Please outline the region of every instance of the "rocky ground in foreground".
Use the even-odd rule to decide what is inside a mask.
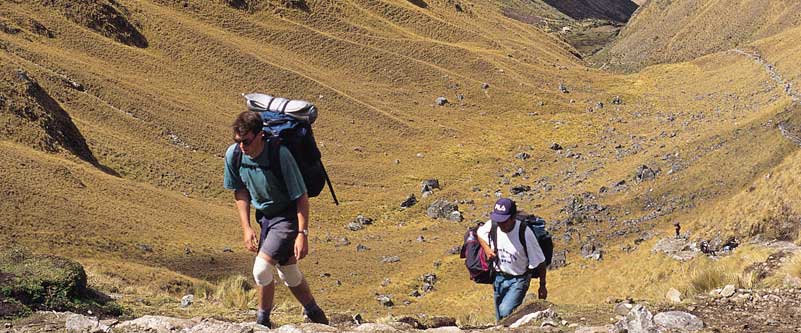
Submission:
[[[617,300],[612,314],[597,310],[595,318],[610,317],[610,324],[589,323],[585,318],[575,319],[569,314],[561,315],[553,310],[556,306],[543,309],[543,303],[530,303],[498,326],[484,327],[458,327],[455,319],[444,317],[430,318],[425,324],[413,317],[400,317],[380,323],[364,323],[360,316],[342,315],[331,315],[331,326],[311,323],[290,324],[272,329],[250,323],[227,322],[209,318],[196,318],[186,319],[157,316],[146,316],[131,320],[103,319],[67,312],[38,312],[29,317],[12,322],[5,322],[0,330],[4,333],[29,332],[147,332],[167,333],[174,332],[198,333],[321,332],[564,332],[590,333],[595,332],[779,332],[801,332],[801,288],[753,290],[728,287],[714,290],[707,296],[700,296],[673,306],[638,304],[630,300]]]

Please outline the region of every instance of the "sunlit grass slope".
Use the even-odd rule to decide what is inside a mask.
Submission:
[[[732,52],[716,53],[690,62],[649,67],[637,74],[614,75],[585,67],[566,44],[528,24],[506,18],[501,10],[538,11],[543,4],[524,1],[463,1],[459,12],[451,1],[426,0],[427,9],[405,1],[306,1],[308,8],[285,8],[277,1],[257,1],[243,11],[222,1],[98,0],[87,2],[85,12],[109,10],[130,24],[112,28],[90,24],[104,15],[82,17],[63,1],[7,2],[0,4],[0,58],[3,62],[2,111],[0,234],[2,241],[75,258],[90,266],[90,277],[109,292],[124,294],[123,303],[142,313],[160,313],[159,306],[170,307],[181,294],[238,274],[248,276],[251,255],[244,251],[230,193],[221,189],[222,152],[231,141],[229,124],[244,108],[240,93],[258,91],[314,101],[322,110],[315,133],[342,205],[334,206],[326,193],[312,200],[311,255],[301,264],[321,304],[334,312],[361,312],[370,318],[421,313],[449,315],[473,322],[492,322],[491,300],[491,290],[468,281],[461,259],[446,252],[459,244],[467,226],[484,219],[497,194],[510,196],[510,186],[528,185],[535,189],[517,197],[522,208],[548,218],[560,249],[568,249],[568,267],[551,272],[551,301],[564,304],[598,303],[610,297],[660,298],[670,286],[691,291],[687,275],[713,265],[702,257],[682,264],[649,251],[677,219],[696,237],[709,237],[725,230],[740,229],[731,210],[748,216],[749,186],[761,191],[765,174],[793,171],[797,146],[783,137],[774,124],[787,118],[791,103],[783,87],[752,59]],[[801,71],[793,50],[800,37],[791,30],[751,45],[794,81]],[[590,192],[609,214],[599,221],[566,226],[564,208],[574,196]],[[425,209],[437,199],[457,200],[466,220],[460,223],[427,218]],[[735,272],[748,263],[765,259],[765,250],[755,245],[718,264]],[[603,243],[605,258],[601,263],[581,258],[579,248],[591,238]],[[420,297],[409,296],[425,273],[437,273],[435,291]],[[644,164],[661,171],[653,181],[635,182],[633,172]],[[444,187],[425,199],[420,196],[420,181],[437,178]],[[376,223],[356,232],[344,228],[358,213],[374,219]],[[285,322],[297,315],[285,289],[278,290]],[[24,97],[31,85],[34,81],[56,104]],[[248,318],[222,303],[214,303],[208,312],[236,318]],[[392,294],[396,307],[384,308],[374,298],[376,293]],[[26,114],[61,115],[55,128]],[[57,135],[74,126],[79,150]],[[620,249],[646,233],[653,236],[629,253]],[[399,204],[413,193],[421,202],[403,211]],[[134,301],[139,295],[167,298],[146,304]],[[775,201],[777,194],[758,192],[760,201]],[[400,263],[382,263],[385,256],[400,256]],[[600,193],[625,179],[627,187]],[[434,105],[440,95],[451,101],[447,106]],[[131,41],[135,29],[146,41]],[[555,141],[566,149],[558,151],[549,148]],[[784,200],[795,211],[796,201]],[[525,151],[529,159],[514,158]]]

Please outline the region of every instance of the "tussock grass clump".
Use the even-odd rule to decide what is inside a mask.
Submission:
[[[247,309],[250,301],[255,299],[255,290],[250,284],[248,279],[241,275],[236,275],[222,280],[217,286],[214,297],[222,303],[226,307],[241,309]]]
[[[698,268],[691,272],[687,288],[688,294],[698,294],[707,293],[713,289],[720,288],[730,284],[734,285],[739,288],[753,288],[757,282],[758,278],[755,272],[744,272],[734,268],[721,265],[722,266],[707,266]]]

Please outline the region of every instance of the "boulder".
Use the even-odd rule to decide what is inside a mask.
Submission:
[[[417,200],[414,194],[412,194],[408,196],[400,205],[401,208],[408,208],[414,206],[417,202]]]
[[[635,174],[635,180],[638,182],[642,182],[651,180],[655,179],[660,170],[657,169],[655,170],[646,165],[642,165],[636,169]]]
[[[438,199],[430,205],[426,212],[427,216],[431,218],[436,219],[441,218],[456,222],[460,222],[464,219],[458,209],[458,206],[456,202],[450,202],[446,200],[442,199]]]
[[[736,293],[736,289],[735,286],[730,284],[731,285],[727,285],[721,290],[720,295],[723,297],[727,297],[725,298],[731,297]]]
[[[115,326],[115,330],[128,331],[143,331],[157,333],[169,333],[177,331],[182,331],[194,326],[198,322],[188,319],[183,319],[161,316],[155,316],[148,315],[129,321],[127,321]]]
[[[181,307],[184,308],[191,306],[194,302],[194,295],[190,294],[183,296],[181,300]]]
[[[704,327],[704,323],[696,316],[686,312],[678,311],[669,311],[656,314],[653,318],[654,323],[659,327],[671,330],[675,330],[685,332],[692,332],[700,330]]]
[[[666,299],[672,303],[681,303],[682,301],[681,296],[681,292],[680,292],[674,288],[670,288],[666,295]]]
[[[181,332],[190,333],[249,333],[253,332],[253,328],[246,324],[226,322],[214,319],[203,319],[201,322]]]
[[[440,316],[437,316],[430,318],[428,327],[431,328],[435,328],[453,326],[457,326],[455,318],[449,317]]]
[[[107,332],[111,329],[106,325],[99,322],[98,318],[94,317],[88,317],[78,314],[69,313],[66,318],[65,325],[65,331],[71,333],[75,332],[86,333],[102,333]]]
[[[435,101],[436,105],[441,106],[443,106],[449,103],[448,99],[444,97],[440,96]]]
[[[618,332],[639,333],[657,333],[657,328],[653,321],[653,314],[640,304],[634,306],[626,316],[615,324],[615,327]]]
[[[399,330],[392,326],[387,324],[371,323],[366,323],[360,325],[353,329],[353,331],[362,332],[399,332]]]

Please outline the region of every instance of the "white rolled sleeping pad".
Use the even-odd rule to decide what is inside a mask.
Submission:
[[[316,107],[310,102],[302,100],[292,100],[285,98],[259,93],[242,94],[246,101],[247,106],[250,111],[261,112],[266,112],[266,111],[286,114],[294,118],[312,123],[316,120],[318,111]]]

